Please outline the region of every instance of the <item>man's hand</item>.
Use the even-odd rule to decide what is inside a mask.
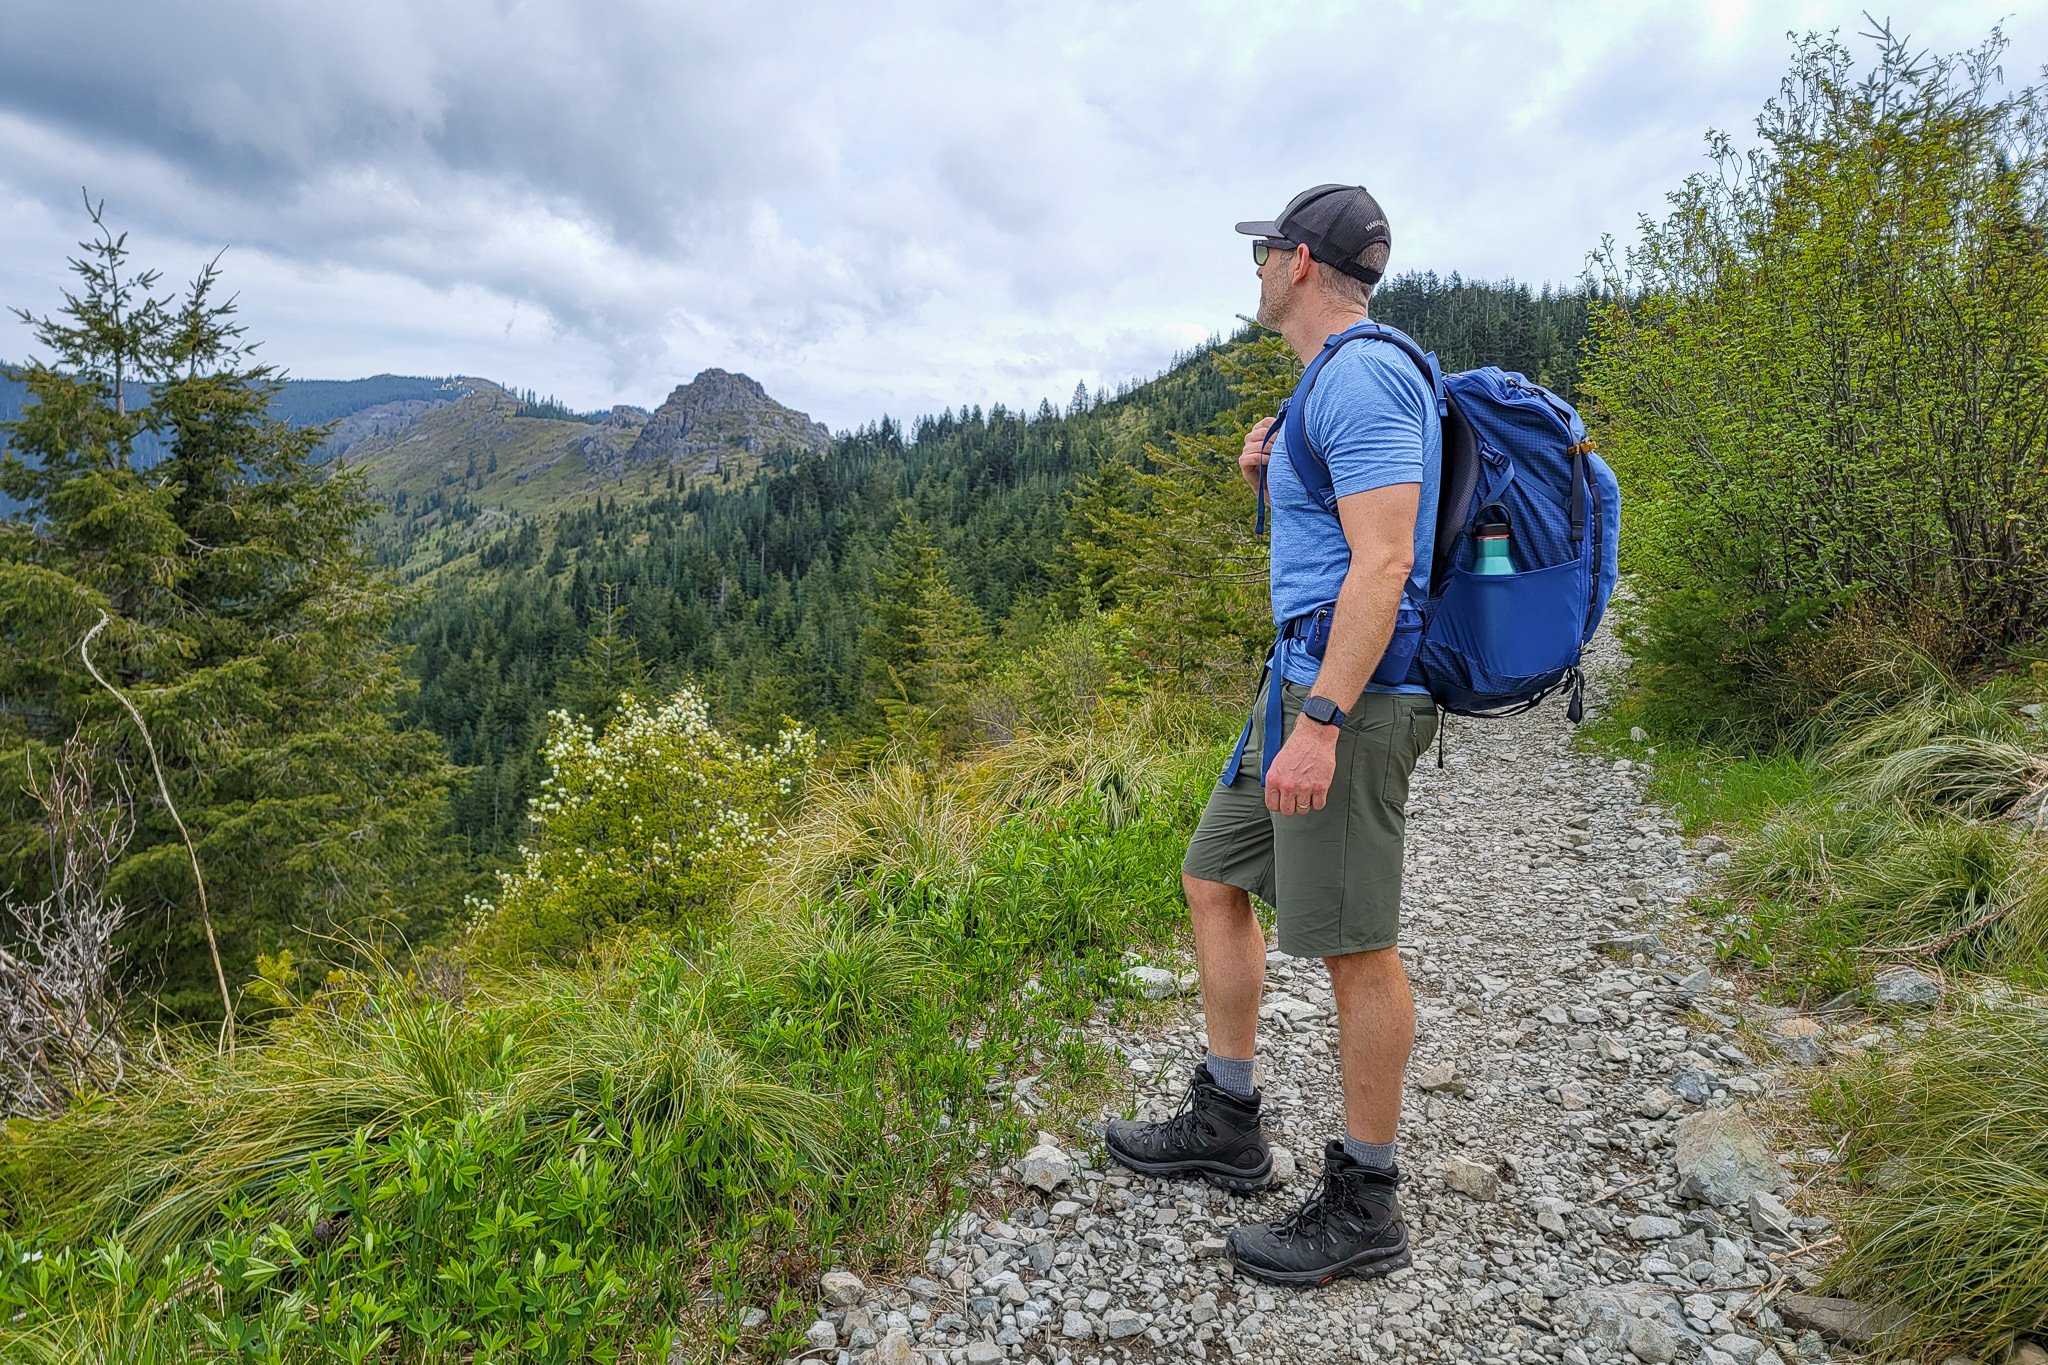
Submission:
[[[1324,809],[1334,776],[1336,744],[1339,732],[1336,726],[1298,718],[1266,776],[1264,792],[1267,809],[1283,816]]]
[[[1239,463],[1241,474],[1249,485],[1257,489],[1271,454],[1265,447],[1267,436],[1276,419],[1269,416],[1257,423],[1246,436]]]

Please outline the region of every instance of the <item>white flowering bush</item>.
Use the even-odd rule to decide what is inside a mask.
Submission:
[[[787,728],[768,746],[740,745],[713,727],[703,697],[687,686],[656,707],[629,695],[601,737],[587,722],[565,711],[552,712],[542,754],[550,770],[531,807],[532,830],[516,869],[502,874],[499,896],[472,904],[471,941],[488,957],[510,961],[579,951],[612,930],[627,926],[681,927],[721,919],[731,894],[757,870],[772,830],[819,752],[815,735],[799,727]]]

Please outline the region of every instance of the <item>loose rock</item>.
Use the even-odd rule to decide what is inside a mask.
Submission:
[[[1944,993],[1941,983],[1931,976],[1914,968],[1901,966],[1879,972],[1872,983],[1872,999],[1880,1005],[1894,1007],[1931,1007],[1940,1004]]]
[[[1715,1109],[1685,1117],[1676,1125],[1674,1161],[1679,1178],[1678,1194],[1717,1206],[1744,1202],[1755,1192],[1780,1190],[1787,1181],[1783,1171],[1768,1153],[1758,1132],[1734,1109]]]

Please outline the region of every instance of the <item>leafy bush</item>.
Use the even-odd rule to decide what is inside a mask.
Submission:
[[[811,734],[792,727],[767,746],[738,745],[712,726],[704,700],[686,687],[656,708],[628,695],[601,737],[585,722],[562,711],[552,713],[543,755],[551,770],[532,808],[533,832],[514,870],[504,875],[498,900],[476,906],[471,935],[485,958],[514,961],[581,951],[605,933],[626,926],[685,928],[720,916],[722,906],[758,865],[773,822],[818,754]]]
[[[2035,1010],[1978,1011],[1960,1017],[1909,1058],[1875,1062],[1819,1093],[1820,1115],[1845,1130],[1847,1170],[1856,1187],[1837,1214],[1847,1249],[1830,1274],[1838,1288],[1904,1308],[1910,1315],[1902,1347],[1923,1348],[1930,1358],[1955,1348],[1981,1359],[1998,1358],[2015,1336],[2048,1332],[2048,1015]]]
[[[1963,55],[1928,58],[1881,33],[1874,66],[1859,76],[1847,50],[1831,39],[1809,38],[1757,123],[1760,145],[1745,155],[1723,134],[1709,139],[1715,170],[1691,177],[1635,249],[1603,258],[1611,300],[1595,308],[1595,338],[1585,377],[1601,439],[1630,493],[1625,551],[1637,598],[1627,617],[1640,678],[1660,708],[1659,731],[1744,737],[1782,732],[1835,692],[1850,671],[1899,637],[1953,668],[1995,663],[2048,627],[2048,471],[2038,414],[2048,397],[2048,122],[2043,85],[2004,90],[1997,65],[2002,35]]]

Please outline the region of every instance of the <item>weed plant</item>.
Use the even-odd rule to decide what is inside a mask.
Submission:
[[[338,977],[230,1059],[172,1042],[154,1072],[55,1121],[12,1124],[0,1144],[0,1359],[83,1361],[545,1361],[688,1359],[780,1359],[797,1348],[819,1269],[915,1251],[954,1199],[963,1169],[989,1147],[1009,1151],[1046,1120],[1020,1100],[1042,1074],[1055,1095],[1097,1068],[1072,1026],[1121,997],[1126,951],[1167,944],[1183,924],[1176,862],[1219,753],[1190,747],[1184,717],[1136,710],[1096,746],[1076,735],[947,773],[885,767],[854,783],[813,790],[763,880],[715,933],[635,932],[571,966],[482,973],[460,992],[437,992],[402,974]]]

